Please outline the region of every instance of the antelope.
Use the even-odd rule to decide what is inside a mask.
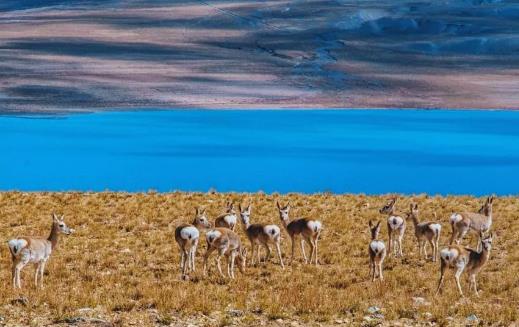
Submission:
[[[234,205],[231,201],[227,201],[226,206],[226,213],[217,217],[215,221],[215,227],[218,227],[227,228],[233,231],[237,222],[237,216],[234,207]]]
[[[380,220],[375,226],[370,219],[369,224],[371,235],[371,240],[369,244],[368,251],[370,259],[370,276],[374,282],[376,278],[378,269],[378,277],[383,281],[383,271],[382,267],[386,254],[386,249],[385,245],[383,241],[378,239],[379,231],[380,233]]]
[[[35,273],[35,286],[38,287],[38,280],[42,289],[43,287],[43,276],[46,263],[49,259],[52,252],[56,247],[58,243],[59,233],[69,235],[75,231],[65,224],[63,215],[60,217],[53,213],[52,216],[52,222],[50,234],[47,238],[41,237],[23,237],[11,239],[8,243],[9,248],[12,258],[12,275],[14,288],[21,288],[21,282],[20,278],[21,270],[29,263],[33,263],[37,266]]]
[[[432,261],[436,263],[437,257],[439,240],[442,227],[441,224],[434,222],[420,222],[418,218],[418,204],[410,204],[410,211],[407,216],[407,219],[411,219],[413,223],[415,230],[415,235],[418,242],[419,248],[419,256],[423,253],[426,260],[427,258],[426,241],[431,245],[433,253],[432,254]]]
[[[276,249],[280,262],[281,267],[284,269],[284,265],[281,253],[280,245],[281,237],[281,229],[276,225],[272,224],[268,225],[262,224],[250,224],[251,204],[250,204],[242,210],[241,204],[239,207],[240,219],[244,231],[251,244],[252,254],[251,263],[254,264],[256,255],[259,263],[260,261],[260,245],[264,246],[267,252],[266,261],[269,261],[271,253],[270,252],[269,243],[275,244]]]
[[[440,273],[440,278],[436,294],[441,293],[444,279],[445,270],[448,268],[456,269],[455,276],[456,284],[460,295],[463,296],[463,294],[460,283],[460,277],[463,272],[467,271],[470,283],[470,288],[474,290],[477,297],[479,293],[477,289],[476,276],[487,262],[489,258],[494,236],[493,233],[486,237],[483,236],[483,231],[480,231],[479,238],[481,245],[481,251],[476,251],[469,248],[464,248],[458,245],[452,245],[441,250],[440,255],[441,262]]]
[[[305,241],[310,245],[311,251],[310,260],[309,262],[312,263],[312,258],[315,257],[315,265],[318,265],[318,241],[322,228],[322,223],[317,220],[312,220],[304,218],[300,218],[292,221],[289,220],[290,203],[283,207],[277,202],[275,202],[279,211],[280,217],[284,227],[291,238],[291,243],[292,247],[290,265],[294,259],[294,255],[297,237],[301,236],[301,249],[305,263],[309,263],[305,252],[304,245]]]
[[[246,258],[247,252],[243,247],[239,236],[232,231],[226,228],[216,228],[207,232],[206,235],[207,249],[204,255],[204,276],[207,276],[207,263],[210,255],[214,250],[218,251],[217,256],[217,265],[218,271],[221,277],[225,278],[221,268],[221,257],[224,256],[227,258],[227,276],[233,279],[235,278],[234,269],[235,262],[237,259],[238,269],[245,275]]]
[[[388,214],[387,223],[389,240],[388,245],[388,251],[391,255],[393,248],[393,256],[403,256],[402,245],[402,241],[406,228],[406,223],[405,219],[400,216],[396,211],[395,206],[397,198],[393,198],[383,207],[378,211],[382,214]]]
[[[455,213],[450,217],[450,221],[452,229],[452,233],[450,241],[451,246],[456,240],[456,244],[459,244],[461,240],[467,233],[471,229],[478,231],[488,232],[492,224],[492,206],[494,197],[493,195],[488,197],[483,205],[477,213],[469,212]],[[481,245],[481,239],[478,239],[477,249],[480,250],[479,246]]]
[[[191,225],[185,224],[178,226],[175,230],[175,239],[180,249],[181,258],[180,261],[180,268],[184,277],[187,271],[195,271],[195,256],[199,240],[200,230],[205,230],[210,228],[211,226],[205,214],[205,209],[195,208],[195,217]]]

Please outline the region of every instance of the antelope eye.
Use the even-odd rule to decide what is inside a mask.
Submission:
[[[60,227],[64,227],[64,224],[62,223],[59,224]]]

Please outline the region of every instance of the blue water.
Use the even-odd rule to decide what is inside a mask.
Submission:
[[[218,191],[312,192],[360,193],[385,193],[390,192],[444,194],[517,194],[519,187],[519,112],[501,111],[436,111],[394,110],[313,111],[149,111],[84,114],[47,118],[0,116],[0,190],[81,190],[170,191],[174,190],[207,191],[212,188]]]

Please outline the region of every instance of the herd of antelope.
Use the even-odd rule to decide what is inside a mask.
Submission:
[[[412,221],[419,248],[419,255],[427,259],[427,242],[432,247],[432,262],[440,260],[440,278],[436,293],[441,293],[445,273],[448,268],[455,269],[455,279],[458,291],[463,296],[460,281],[461,274],[466,271],[468,275],[471,289],[478,295],[476,276],[488,260],[494,233],[489,234],[492,222],[492,205],[495,197],[490,195],[478,212],[462,212],[452,214],[449,220],[452,230],[449,246],[439,251],[439,242],[442,225],[438,222],[420,222],[418,204],[411,203],[409,212],[405,213],[398,212],[396,208],[397,199],[393,198],[378,212],[387,215],[388,245],[387,249],[384,241],[380,239],[381,221],[374,223],[369,221],[371,240],[368,247],[370,275],[371,280],[383,279],[383,264],[386,254],[403,257],[402,243],[408,220]],[[180,249],[180,269],[183,278],[187,278],[188,274],[195,271],[195,261],[200,234],[204,232],[207,246],[203,259],[203,275],[207,274],[208,259],[212,253],[216,251],[216,265],[220,276],[225,277],[220,262],[224,256],[227,263],[227,277],[235,278],[234,270],[235,264],[243,274],[246,265],[247,251],[235,229],[239,222],[251,246],[251,264],[261,263],[260,248],[267,250],[264,262],[269,262],[271,255],[270,245],[274,245],[281,268],[285,268],[281,251],[281,228],[275,224],[251,224],[251,204],[244,207],[238,205],[238,215],[233,203],[227,201],[225,213],[215,219],[214,228],[206,215],[205,209],[196,208],[193,224],[182,224],[175,229],[175,239]],[[8,244],[12,259],[12,283],[15,288],[21,288],[20,273],[28,263],[36,264],[35,285],[42,287],[45,266],[53,250],[56,246],[61,233],[69,235],[75,231],[65,224],[64,217],[53,214],[51,230],[49,237],[23,237],[11,239]],[[282,205],[276,203],[282,225],[291,239],[291,255],[289,265],[294,259],[296,246],[299,240],[304,262],[318,265],[318,242],[324,225],[318,220],[302,218],[289,220],[290,204]],[[476,250],[458,245],[470,230],[476,231],[479,237]],[[310,246],[310,257],[306,256],[305,243]]]
[[[439,251],[440,261],[440,278],[436,292],[441,293],[444,280],[444,276],[447,269],[455,269],[455,279],[458,291],[463,297],[460,281],[460,277],[465,270],[468,274],[470,286],[478,297],[479,295],[476,282],[476,276],[488,260],[494,237],[493,233],[488,234],[492,224],[492,207],[495,196],[489,196],[478,212],[462,212],[452,214],[449,219],[452,229],[450,241],[448,246]],[[388,244],[387,250],[384,242],[378,238],[381,226],[379,221],[375,226],[371,220],[369,224],[372,239],[369,245],[370,267],[370,275],[373,282],[376,278],[383,279],[383,264],[387,251],[396,256],[403,256],[402,241],[406,228],[406,220],[412,220],[419,249],[419,254],[427,258],[426,244],[430,244],[432,248],[432,261],[437,261],[440,235],[443,226],[438,222],[420,222],[418,215],[418,205],[411,203],[409,213],[401,213],[396,210],[396,198],[392,198],[379,212],[383,214],[387,214]],[[459,245],[462,239],[471,229],[478,233],[478,242],[476,250]]]

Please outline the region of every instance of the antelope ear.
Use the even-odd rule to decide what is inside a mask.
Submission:
[[[379,229],[380,227],[381,222],[380,219],[377,223],[376,228]]]
[[[418,205],[416,202],[414,205],[414,209],[417,210],[418,210]]]
[[[373,228],[373,224],[371,219],[369,222],[369,227],[372,228]]]
[[[206,208],[202,208],[200,211],[200,214],[205,214],[206,210]]]
[[[53,212],[52,215],[53,221],[57,221],[55,222],[59,221],[58,216],[57,217],[56,213]]]
[[[281,205],[280,207],[279,201],[276,201],[276,205],[279,210],[281,210]]]
[[[239,205],[238,203],[238,208],[239,212],[242,212],[241,202]]]
[[[414,204],[412,202],[410,205],[410,209],[412,212],[414,208]]]
[[[249,202],[249,206],[248,204],[246,211],[247,210],[248,213],[252,212],[251,211],[251,205]]]
[[[199,213],[199,208],[197,207],[195,207],[195,215],[196,217]]]

